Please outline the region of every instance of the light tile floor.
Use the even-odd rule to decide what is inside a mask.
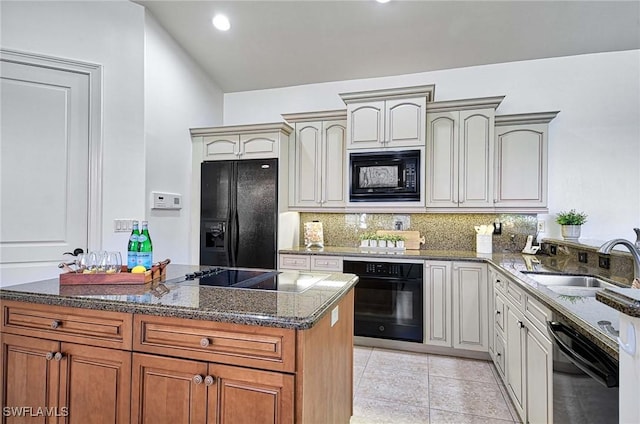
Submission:
[[[472,424],[503,424],[520,422],[509,400],[504,387],[492,364],[487,361],[464,359],[446,356],[406,352],[377,348],[355,346],[354,351],[354,413],[350,424],[437,424],[441,423]]]

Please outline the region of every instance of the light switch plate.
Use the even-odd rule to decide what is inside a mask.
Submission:
[[[115,219],[114,222],[114,232],[127,232],[127,233],[132,231],[132,224],[133,220],[131,219]]]

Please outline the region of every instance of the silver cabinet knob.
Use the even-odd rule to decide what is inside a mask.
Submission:
[[[205,386],[209,386],[213,385],[215,381],[215,377],[214,377],[210,375],[206,376],[204,380]]]
[[[202,383],[203,381],[203,377],[200,375],[196,375],[192,377],[192,379],[193,383],[198,385]]]
[[[208,338],[202,338],[200,342],[201,347],[208,347],[210,344],[210,342]]]

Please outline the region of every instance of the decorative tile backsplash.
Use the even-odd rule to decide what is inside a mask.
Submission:
[[[300,213],[300,234],[303,234],[303,226],[305,222],[314,221],[323,222],[324,240],[325,246],[335,246],[354,247],[359,245],[360,234],[382,230],[391,230],[398,229],[397,223],[402,222],[402,230],[418,231],[427,241],[421,248],[429,250],[452,250],[475,251],[475,234],[474,225],[492,225],[496,220],[501,223],[502,233],[499,235],[493,234],[493,252],[512,251],[521,251],[525,244],[528,235],[536,236],[537,215],[533,214],[376,214],[307,213]],[[300,240],[301,246],[304,240]]]

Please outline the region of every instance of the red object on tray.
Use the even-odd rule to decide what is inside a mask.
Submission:
[[[170,263],[170,259],[165,259],[164,261],[154,264],[151,269],[143,273],[128,273],[126,265],[122,267],[122,272],[109,274],[105,273],[100,273],[90,274],[70,272],[60,274],[59,279],[61,285],[101,284],[146,284],[164,278],[166,274],[166,266]]]

